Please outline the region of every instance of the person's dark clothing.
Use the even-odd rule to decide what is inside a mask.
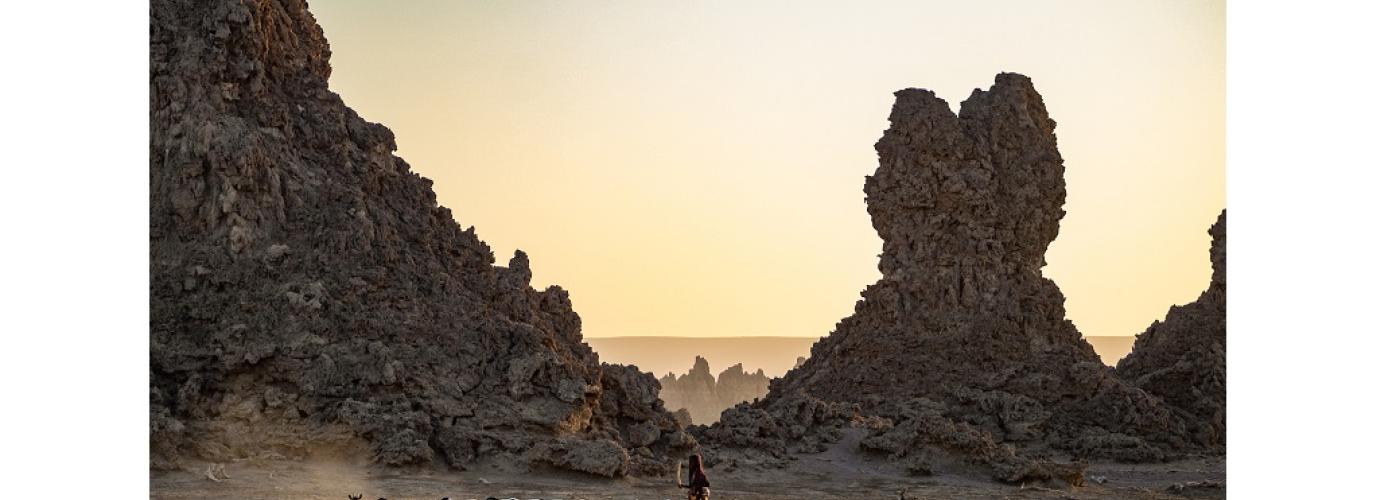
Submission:
[[[692,490],[696,490],[711,486],[704,471],[700,470],[692,470],[690,476],[690,486]]]

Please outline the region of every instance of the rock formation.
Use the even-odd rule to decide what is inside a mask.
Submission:
[[[745,372],[743,364],[739,363],[727,368],[719,374],[716,380],[716,393],[724,409],[741,402],[750,401],[763,397],[766,393],[771,379],[760,369],[753,373]]]
[[[669,373],[659,380],[662,388],[660,396],[666,408],[672,411],[685,410],[693,423],[707,423],[715,421],[721,408],[715,388],[716,382],[710,371],[708,363],[703,357],[697,356],[693,367],[687,372],[679,376]]]
[[[470,227],[463,232],[448,209],[438,205],[430,184],[394,154],[394,135],[384,126],[363,120],[328,89],[330,48],[304,1],[156,0],[150,7],[150,430],[152,467],[174,467],[183,457],[209,460],[344,453],[369,457],[388,465],[440,463],[460,467],[482,456],[499,454],[602,475],[667,472],[667,453],[683,453],[695,444],[658,398],[659,382],[634,368],[603,365],[581,339],[581,322],[563,288],[532,289],[528,256],[518,250],[504,267]]]
[[[673,411],[685,410],[694,423],[707,424],[715,422],[723,410],[745,401],[751,401],[766,394],[769,379],[761,369],[754,373],[744,372],[742,363],[734,365],[720,373],[717,379],[711,375],[709,364],[703,357],[696,356],[694,366],[686,373],[678,376],[669,373],[661,379],[661,397],[667,408]]]
[[[1136,338],[1132,352],[1117,364],[1117,374],[1124,379],[1161,398],[1173,407],[1193,417],[1187,419],[1195,442],[1223,451],[1225,440],[1226,402],[1226,214],[1223,210],[1209,232],[1212,238],[1210,257],[1213,271],[1209,286],[1196,301],[1184,306],[1172,306],[1164,321],[1154,323]]]
[[[927,469],[931,452],[952,452],[992,468],[996,477],[1009,481],[1074,475],[1053,463],[1026,459],[1014,450],[1127,460],[1160,460],[1192,447],[1184,418],[1160,399],[1115,378],[1064,314],[1063,297],[1054,283],[1041,275],[1046,248],[1057,235],[1065,197],[1064,166],[1056,147],[1055,126],[1028,77],[1003,72],[988,91],[975,90],[955,115],[944,100],[923,89],[897,91],[888,129],[876,145],[880,166],[865,184],[869,214],[884,244],[878,265],[883,277],[865,290],[853,313],[813,347],[810,359],[770,385],[771,392],[760,404],[728,410],[716,426],[697,430],[706,446],[725,447],[766,435],[781,435],[808,448],[835,441],[804,426],[799,429],[765,429],[752,423],[791,420],[792,400],[854,405],[833,415],[855,414],[867,433],[861,445],[908,460],[912,470]]]

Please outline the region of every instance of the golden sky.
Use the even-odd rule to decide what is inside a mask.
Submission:
[[[1224,135],[1224,2],[1199,0],[820,2],[541,1],[477,2],[310,0],[333,48],[331,87],[367,120],[384,123],[395,132],[401,157],[434,182],[439,201],[492,246],[502,266],[516,247],[529,253],[536,288],[559,284],[569,290],[587,336],[822,336],[852,311],[862,289],[876,280],[880,243],[865,212],[862,185],[878,164],[873,145],[886,127],[894,91],[908,87],[930,88],[956,107],[975,88],[987,88],[999,71],[1030,75],[1055,121],[1068,185],[1067,213],[1044,270],[1066,294],[1068,315],[1085,335],[1135,335],[1174,305],[1192,301],[1209,283],[1208,228],[1225,204]]]

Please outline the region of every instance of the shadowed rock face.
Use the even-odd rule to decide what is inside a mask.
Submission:
[[[709,424],[718,420],[722,411],[741,402],[754,400],[766,394],[770,380],[761,369],[754,373],[744,372],[742,363],[730,367],[719,374],[718,379],[711,374],[709,363],[704,357],[696,356],[694,366],[686,373],[679,376],[668,374],[661,379],[661,397],[668,409],[674,411],[685,410],[695,424]]]
[[[766,412],[778,423],[790,419],[794,402],[813,398],[825,402],[859,405],[831,413],[840,419],[853,412],[873,432],[863,445],[911,459],[913,469],[926,468],[932,457],[920,457],[923,448],[940,448],[976,458],[1006,480],[1058,476],[1065,472],[1052,464],[1028,461],[989,443],[1017,443],[1018,448],[1050,448],[1077,456],[1137,460],[1159,460],[1193,447],[1184,417],[1159,399],[1114,377],[1065,315],[1060,289],[1041,274],[1046,248],[1057,235],[1065,197],[1064,166],[1056,147],[1055,126],[1028,77],[1003,72],[988,91],[976,90],[955,115],[944,100],[923,89],[897,91],[888,129],[876,145],[880,166],[864,184],[869,214],[884,244],[879,266],[883,277],[864,291],[853,315],[841,321],[832,333],[813,346],[811,358],[772,384],[769,396],[760,404],[730,412],[713,428],[699,430],[703,440],[722,446],[752,432],[742,426],[764,419],[741,413]],[[774,430],[811,447],[827,438],[805,431]]]
[[[1171,307],[1164,321],[1154,323],[1136,338],[1132,352],[1118,363],[1117,374],[1126,380],[1163,399],[1173,407],[1194,417],[1189,420],[1194,441],[1223,450],[1225,443],[1226,401],[1226,214],[1223,210],[1209,232],[1212,238],[1210,255],[1213,271],[1210,285],[1196,301],[1186,305]]]
[[[438,205],[430,184],[394,154],[394,135],[384,126],[363,120],[328,89],[330,48],[303,0],[253,2],[156,0],[150,9],[150,152],[151,332],[150,395],[152,466],[173,468],[182,456],[221,461],[244,457],[342,452],[365,455],[387,465],[440,462],[460,467],[482,455],[505,454],[604,475],[667,472],[665,453],[683,451],[694,444],[658,400],[659,382],[634,368],[603,365],[581,341],[580,320],[563,288],[532,289],[528,257],[518,250],[504,267],[470,227],[463,232],[447,209]]]
[[[865,184],[869,214],[884,244],[879,266],[884,277],[865,291],[854,315],[840,322],[834,332],[814,345],[811,359],[782,379],[780,386],[838,402],[911,396],[951,397],[963,388],[1039,395],[1036,399],[1055,401],[1068,393],[1081,393],[1086,382],[1073,373],[1077,364],[1092,367],[1099,359],[1063,314],[1063,297],[1053,282],[1041,276],[1045,250],[1057,234],[1065,195],[1062,161],[1056,149],[1053,123],[1027,77],[1003,73],[989,92],[977,91],[962,105],[962,116],[955,115],[945,101],[926,90],[908,89],[897,92],[888,130],[876,145],[881,165]]]
[[[946,102],[926,90],[908,89],[897,92],[888,129],[876,145],[881,165],[866,183],[867,204],[875,228],[885,242],[879,264],[883,278],[864,292],[854,315],[840,322],[833,333],[813,346],[811,359],[774,384],[774,392],[800,391],[825,400],[861,403],[868,411],[911,398],[925,398],[947,405],[948,413],[1006,441],[1053,441],[1067,447],[1085,426],[1163,441],[1178,439],[1182,425],[1165,407],[1111,378],[1096,354],[1064,314],[1063,297],[1053,282],[1041,275],[1046,248],[1058,233],[1065,195],[1064,166],[1056,147],[1055,126],[1028,77],[1001,73],[989,91],[975,90],[955,116]],[[1115,408],[1143,410],[1129,419],[1121,418]]]

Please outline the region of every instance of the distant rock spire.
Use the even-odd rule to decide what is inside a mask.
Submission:
[[[744,373],[742,363],[736,364],[724,370],[716,377],[711,376],[709,363],[704,357],[696,356],[694,365],[686,374],[676,377],[669,375],[661,379],[661,397],[669,411],[686,410],[695,424],[710,424],[717,420],[724,410],[738,403],[755,399],[765,395],[770,379],[760,371],[753,373]]]

